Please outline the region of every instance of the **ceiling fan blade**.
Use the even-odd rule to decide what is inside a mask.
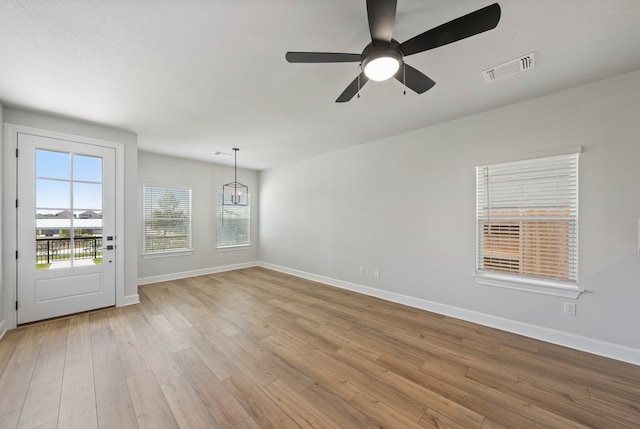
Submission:
[[[359,76],[354,79],[341,94],[336,100],[337,103],[341,103],[350,101],[359,91],[366,83],[369,80],[363,72]]]
[[[470,37],[492,29],[496,27],[500,19],[501,13],[501,9],[498,3],[496,3],[453,20],[427,31],[406,41],[399,46],[405,56],[415,54]]]
[[[370,32],[372,41],[390,42],[392,37],[395,21],[397,1],[395,0],[367,0],[367,12]]]
[[[359,62],[361,59],[361,54],[341,53],[315,52],[286,52],[286,60],[291,63],[326,63],[349,62]]]
[[[396,73],[394,77],[399,81],[416,93],[421,94],[432,88],[435,84],[435,82],[418,70],[404,63],[404,64]]]

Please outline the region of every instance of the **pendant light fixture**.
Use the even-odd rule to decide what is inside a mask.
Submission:
[[[240,148],[233,148],[234,154],[234,181],[223,185],[223,205],[244,206],[248,206],[248,188],[246,185],[242,184],[237,181],[237,153]]]

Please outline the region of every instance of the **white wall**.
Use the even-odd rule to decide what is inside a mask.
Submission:
[[[138,159],[138,215],[137,224],[139,228],[138,263],[139,283],[141,284],[209,273],[247,265],[254,265],[258,259],[258,187],[258,172],[238,168],[238,181],[248,186],[251,199],[251,230],[252,246],[222,251],[216,250],[216,196],[224,184],[233,181],[233,168],[210,163],[178,158],[147,152],[140,152]],[[145,258],[142,254],[142,184],[192,189],[192,210],[193,252],[187,255],[173,256],[157,258]]]
[[[57,132],[122,143],[125,147],[124,154],[124,226],[125,236],[118,239],[120,248],[124,250],[126,264],[124,268],[124,295],[126,300],[130,297],[137,297],[137,258],[130,256],[136,254],[137,246],[137,195],[136,191],[137,169],[137,134],[88,122],[42,113],[34,112],[12,108],[5,108],[4,121],[8,123],[32,127]],[[2,224],[7,228],[13,229],[14,226]]]
[[[640,71],[524,102],[262,172],[260,176],[260,260],[268,266],[453,315],[640,364],[640,311],[640,258],[637,247],[640,206]],[[580,159],[579,270],[580,286],[588,291],[577,300],[577,316],[563,315],[563,298],[478,285],[474,282],[475,252],[475,161],[498,160],[506,156],[526,157],[531,153],[578,145],[584,148]],[[373,269],[380,269],[380,278],[373,277]],[[358,267],[363,266],[366,274],[359,275]]]

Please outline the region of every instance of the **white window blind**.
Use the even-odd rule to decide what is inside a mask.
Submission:
[[[191,250],[191,190],[162,187],[158,186],[144,185],[143,189],[144,241],[143,247],[146,254],[187,250]]]
[[[578,154],[572,154],[476,167],[477,177],[477,205],[476,209],[477,231],[476,269],[478,273],[499,273],[525,278],[532,278],[577,283],[578,245]]]
[[[223,198],[223,194],[221,191],[218,195],[217,226],[217,247],[226,247],[246,245],[250,244],[250,196],[245,196],[247,206],[226,204],[226,201],[231,201],[230,197],[225,200],[225,205],[222,204]]]

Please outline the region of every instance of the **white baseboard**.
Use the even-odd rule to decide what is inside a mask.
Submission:
[[[217,273],[236,270],[246,268],[256,267],[260,263],[253,261],[255,262],[249,262],[208,268],[163,275],[139,278],[138,281],[138,285],[148,284],[181,279],[186,278]]]
[[[265,268],[333,286],[432,312],[460,319],[547,342],[602,356],[633,364],[640,365],[640,350],[573,334],[503,318],[409,296],[318,275],[260,261],[258,265]]]
[[[0,339],[2,339],[7,330],[5,320],[1,320],[3,321],[0,321]]]
[[[129,295],[124,297],[124,300],[122,306],[126,306],[130,305],[137,304],[141,301],[139,301],[139,295],[137,294],[133,294],[135,295]]]

